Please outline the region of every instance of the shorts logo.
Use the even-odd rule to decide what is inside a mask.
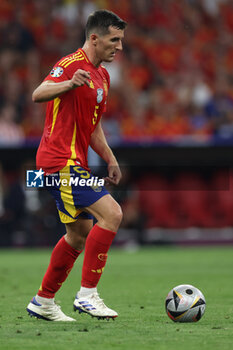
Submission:
[[[52,70],[50,73],[51,76],[56,78],[60,77],[63,73],[64,69],[63,71],[63,68],[59,67],[57,67],[53,69]]]
[[[29,188],[34,188],[43,187],[44,185],[44,172],[41,167],[40,170],[27,170],[26,173],[26,187]]]
[[[102,261],[106,261],[108,256],[106,253],[101,253],[99,254],[98,255],[98,259]]]
[[[92,186],[91,187],[94,192],[101,192],[103,188],[102,187],[97,185],[94,185]]]
[[[99,88],[97,90],[97,103],[101,103],[103,99],[103,89]]]

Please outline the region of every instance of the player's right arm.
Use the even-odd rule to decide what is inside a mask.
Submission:
[[[33,102],[46,102],[52,100],[57,97],[66,92],[73,89],[84,85],[85,83],[89,88],[89,85],[90,73],[84,70],[80,69],[78,69],[73,75],[71,79],[60,82],[55,82],[51,80],[47,80],[41,83],[34,91],[32,95],[32,98]]]

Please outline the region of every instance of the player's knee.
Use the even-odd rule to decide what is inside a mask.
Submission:
[[[66,242],[73,248],[80,251],[83,250],[83,249],[85,245],[86,237],[79,235],[73,235],[70,231],[66,233],[65,238]]]
[[[123,216],[122,210],[119,204],[118,203],[116,207],[115,207],[113,216],[115,221],[118,226],[119,226],[122,220]]]
[[[123,216],[122,210],[120,206],[116,201],[114,204],[115,205],[110,206],[107,213],[105,214],[105,218],[104,218],[107,223],[112,227],[112,230],[117,230],[122,220]]]
[[[71,223],[66,224],[66,233],[65,238],[67,243],[75,249],[79,250],[83,249],[85,244],[86,238],[93,225],[92,220],[84,220],[80,219],[76,221]]]

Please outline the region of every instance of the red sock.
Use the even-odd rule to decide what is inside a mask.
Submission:
[[[86,240],[84,260],[83,265],[81,287],[92,288],[96,287],[101,276],[107,259],[107,253],[116,234],[116,232],[104,229],[95,224],[91,230]]]
[[[81,252],[73,248],[65,241],[65,237],[63,236],[56,245],[53,250],[48,268],[45,274],[40,288],[38,292],[39,296],[47,298],[53,298],[55,294],[60,288],[62,284],[66,279],[72,268],[75,261]]]

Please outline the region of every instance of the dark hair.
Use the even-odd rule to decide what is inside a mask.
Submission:
[[[106,10],[98,10],[89,15],[86,26],[86,31],[85,29],[86,34],[86,38],[89,38],[90,34],[95,30],[96,31],[101,35],[105,35],[109,33],[109,26],[112,26],[122,30],[124,30],[127,25],[127,23],[114,13],[110,11]]]

